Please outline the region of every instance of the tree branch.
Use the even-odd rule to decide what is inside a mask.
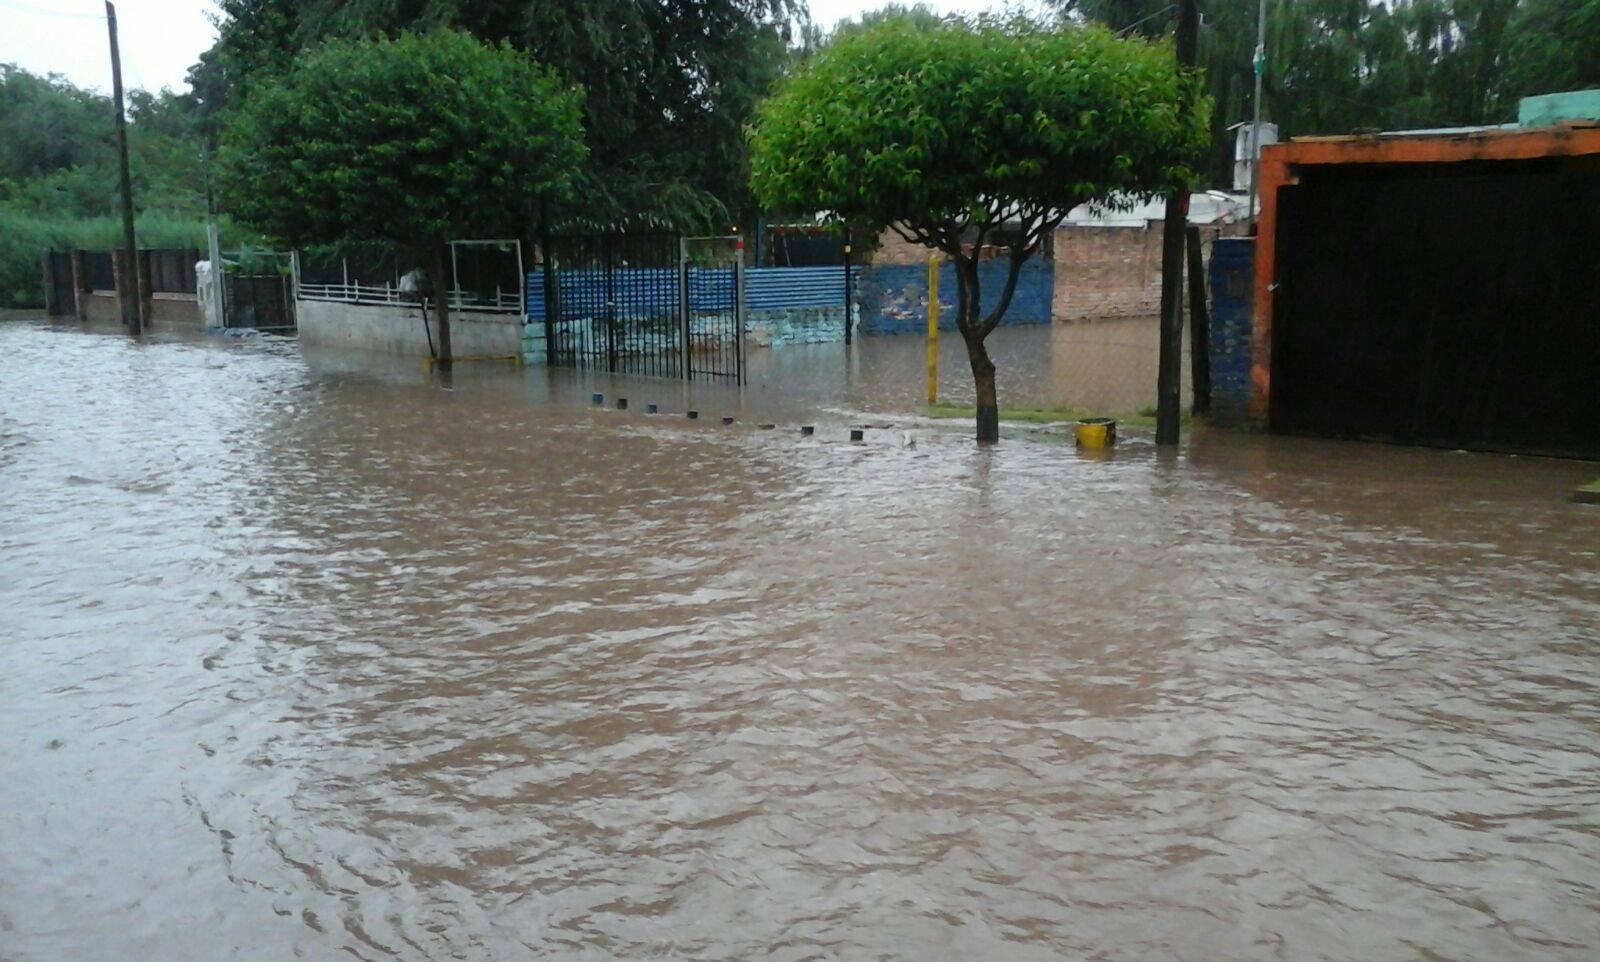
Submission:
[[[1021,267],[1028,257],[1027,253],[1018,253],[1018,249],[1013,249],[1009,262],[1007,277],[999,298],[994,308],[979,326],[979,338],[986,338],[998,325],[1013,298],[1018,282]]]

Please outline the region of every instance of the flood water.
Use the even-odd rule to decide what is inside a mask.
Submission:
[[[1600,953],[1600,510],[1563,499],[1596,465],[1200,431],[1173,458],[1136,434],[1108,458],[1086,458],[1046,433],[977,450],[965,433],[907,419],[919,386],[874,379],[904,348],[866,344],[815,381],[845,385],[836,395],[766,383],[739,395],[464,364],[447,391],[407,362],[309,352],[292,342],[184,340],[8,322],[0,327],[0,952],[9,961],[362,959],[1593,960]],[[851,446],[839,432],[859,412],[893,427]],[[629,413],[586,406],[589,390],[632,393]],[[816,418],[819,436],[802,440],[790,416]],[[657,393],[667,417],[646,417],[643,392]],[[707,408],[698,423],[679,416],[684,400]]]
[[[997,367],[1002,404],[1015,407],[1066,406],[1109,415],[1131,414],[1155,408],[1159,325],[1156,317],[1129,317],[1080,322],[999,328],[987,342]],[[799,345],[749,351],[750,383],[745,402],[773,395],[827,405],[841,403],[853,410],[915,411],[925,402],[927,367],[926,341],[920,336],[863,337],[851,350],[840,344]],[[964,345],[956,332],[943,332],[939,340],[938,392],[940,400],[972,404],[974,391]],[[1190,391],[1189,353],[1185,344],[1181,371],[1184,396]]]

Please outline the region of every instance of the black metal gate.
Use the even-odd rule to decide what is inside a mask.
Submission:
[[[48,274],[47,304],[48,313],[55,315],[70,315],[76,312],[77,296],[72,271],[72,257],[70,251],[58,251],[52,250],[47,253]]]
[[[224,274],[226,281],[224,289],[224,328],[246,328],[282,332],[292,332],[296,330],[291,278],[278,274],[231,274]]]
[[[1565,161],[1498,161],[1490,165],[1357,165],[1317,173],[1279,191],[1269,419],[1276,431],[1443,446],[1600,459],[1600,325],[1595,308],[1596,265],[1600,265],[1600,236],[1593,228],[1600,205],[1600,173]]]
[[[742,251],[726,246],[707,248],[702,245],[693,245],[686,239],[680,241],[680,268],[685,296],[685,323],[689,377],[728,378],[744,384],[744,300]]]
[[[602,234],[552,237],[542,252],[542,264],[529,278],[529,318],[545,323],[548,364],[654,377],[743,380],[741,271],[736,265],[691,264],[676,234]]]

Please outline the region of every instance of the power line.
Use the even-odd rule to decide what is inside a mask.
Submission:
[[[103,14],[98,14],[67,12],[36,7],[16,0],[0,0],[0,6],[26,12],[33,15],[61,19],[71,19],[105,21],[107,17]]]
[[[1145,23],[1157,17],[1177,9],[1177,4],[1170,4],[1116,31],[1119,36],[1125,35]]]

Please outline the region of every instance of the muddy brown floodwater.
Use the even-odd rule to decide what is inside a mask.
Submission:
[[[702,422],[585,407],[594,380],[463,366],[451,391],[426,384],[413,364],[304,352],[292,342],[206,342],[9,322],[0,333],[0,957],[10,961],[384,959],[1595,960],[1600,950],[1600,512],[1562,499],[1595,465],[1198,431],[1170,458],[1137,436],[1102,461],[1047,439],[1013,438],[992,451],[926,424],[913,447],[888,430],[852,446],[837,436],[852,403],[887,421],[910,386],[871,387],[876,344],[814,439],[717,421],[718,412],[818,408],[779,389],[701,393]],[[675,406],[674,386],[610,385],[654,393]]]

